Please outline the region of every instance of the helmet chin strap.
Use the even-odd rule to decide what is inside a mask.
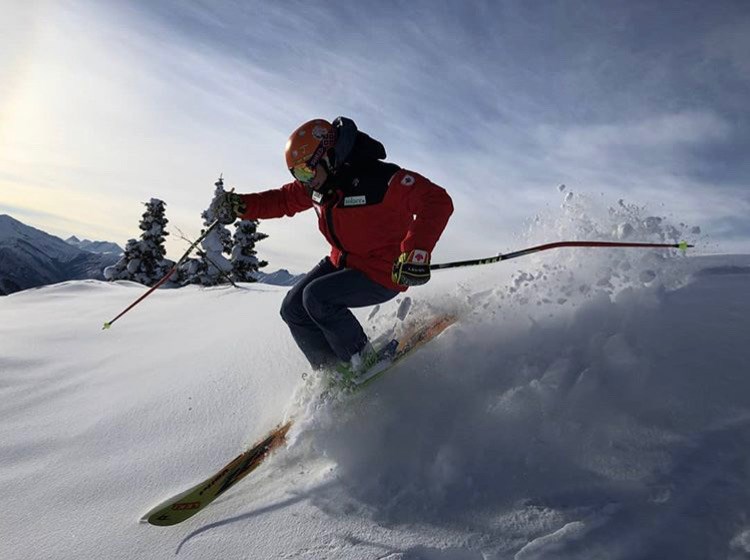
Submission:
[[[325,156],[319,161],[326,168],[327,176],[325,182],[317,189],[312,189],[309,185],[305,185],[308,194],[316,204],[323,204],[332,198],[335,194],[336,190],[331,179],[335,176],[335,172],[329,162],[327,156]]]
[[[316,204],[323,204],[329,200],[332,199],[335,193],[335,188],[328,186],[330,181],[328,179],[318,190],[313,189],[309,186],[306,186],[308,193]]]

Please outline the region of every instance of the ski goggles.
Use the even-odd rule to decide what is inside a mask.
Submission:
[[[312,155],[307,161],[303,161],[290,168],[290,171],[295,178],[296,179],[303,183],[309,183],[313,181],[317,173],[317,167],[326,154],[326,147],[324,142],[320,142],[314,153]]]
[[[302,162],[290,168],[291,175],[299,181],[303,183],[309,183],[313,181],[317,173],[317,164],[315,167],[311,167],[307,162]]]

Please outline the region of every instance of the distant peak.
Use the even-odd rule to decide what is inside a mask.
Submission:
[[[6,235],[10,234],[14,235],[21,231],[25,229],[32,229],[16,219],[6,214],[0,214],[0,226],[3,226],[0,229],[0,234]]]

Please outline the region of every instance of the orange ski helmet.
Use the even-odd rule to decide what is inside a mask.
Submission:
[[[328,121],[321,119],[314,119],[303,124],[290,135],[285,150],[285,155],[287,167],[295,178],[303,183],[309,183],[315,178],[317,165],[322,161],[328,164],[327,155],[328,150],[334,147],[336,139],[336,131]]]

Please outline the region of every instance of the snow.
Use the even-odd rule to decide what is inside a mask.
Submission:
[[[321,406],[307,406],[318,385],[293,342],[277,311],[288,288],[256,284],[157,291],[105,332],[100,327],[145,291],[131,282],[72,281],[0,297],[0,481],[4,489],[0,559],[239,558],[426,559],[747,558],[750,553],[750,458],[750,344],[750,256],[682,256],[678,251],[562,249],[493,265],[435,272],[430,283],[380,307],[356,310],[372,336],[429,315],[457,311],[462,320],[360,395]],[[177,527],[159,528],[137,522],[151,507],[209,475],[281,421],[297,405],[304,409],[286,448],[196,516]],[[670,220],[651,220],[635,208],[602,214],[566,207],[559,221],[544,218],[523,242],[581,232],[613,239],[628,228],[628,239],[655,241],[671,234]],[[565,203],[581,204],[578,193]]]

